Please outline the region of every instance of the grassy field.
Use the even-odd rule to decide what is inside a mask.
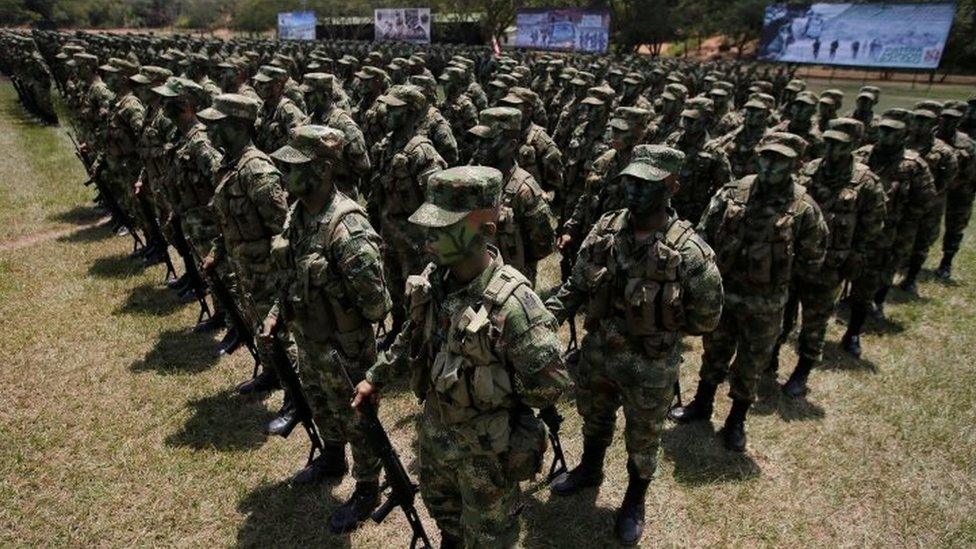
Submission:
[[[382,525],[371,524],[344,539],[328,534],[327,516],[352,490],[352,483],[290,490],[286,478],[304,462],[305,442],[299,430],[288,440],[265,438],[259,429],[279,404],[279,397],[261,401],[233,397],[229,389],[250,373],[244,353],[218,360],[212,353],[215,337],[190,334],[196,306],[181,306],[162,285],[162,268],[139,269],[125,258],[130,244],[94,222],[80,168],[61,130],[33,126],[16,104],[10,86],[0,82],[0,353],[0,547],[100,546],[401,547],[407,543],[407,524],[396,512]],[[917,301],[895,291],[888,325],[870,327],[863,362],[846,359],[835,346],[843,327],[833,324],[825,368],[814,372],[810,397],[791,402],[769,389],[749,421],[750,449],[744,456],[724,452],[712,431],[720,426],[672,427],[665,432],[660,472],[648,495],[647,546],[973,546],[976,542],[976,358],[976,255],[969,237],[957,262],[957,283],[943,286],[925,278]],[[527,547],[606,547],[612,534],[613,512],[625,491],[625,453],[619,436],[608,454],[608,478],[601,490],[551,502],[545,488],[527,482],[522,542]],[[399,389],[384,401],[382,416],[405,461],[412,470],[414,400]],[[579,419],[568,399],[560,404],[565,417],[563,442],[572,465],[580,455]],[[687,399],[694,388],[700,343],[689,339],[682,379]],[[791,367],[796,355],[786,349],[782,362]],[[553,281],[556,267],[550,261],[543,271]],[[723,418],[729,403],[721,397],[718,416]],[[420,506],[430,533],[437,532]]]
[[[882,88],[882,95],[874,111],[879,114],[888,108],[900,107],[911,109],[916,102],[927,99],[942,101],[955,99],[965,101],[976,91],[973,87],[960,85],[937,85],[930,86],[921,79],[914,87],[911,83],[895,82],[880,83],[868,81],[844,80],[838,79],[832,80],[817,78],[809,78],[807,82],[809,90],[819,93],[826,89],[835,88],[842,90],[845,94],[843,107],[840,112],[844,115],[854,108],[856,97],[861,86],[871,84],[877,85]]]

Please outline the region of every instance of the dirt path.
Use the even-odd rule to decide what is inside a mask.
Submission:
[[[10,251],[33,246],[63,237],[71,235],[88,229],[108,223],[109,217],[101,217],[95,221],[67,228],[50,230],[41,232],[23,235],[6,241],[0,241],[0,252],[6,251]]]

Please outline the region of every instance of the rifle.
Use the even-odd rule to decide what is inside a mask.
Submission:
[[[172,223],[173,227],[174,239],[173,245],[177,252],[183,260],[186,270],[187,281],[189,286],[193,292],[201,308],[197,322],[198,324],[206,318],[211,318],[213,314],[206,301],[207,286],[197,268],[196,261],[191,251],[182,229],[179,217],[174,215]]]
[[[676,403],[672,407],[672,409],[683,406],[681,392],[680,379],[676,379],[674,383],[674,392]]]
[[[559,435],[560,426],[563,420],[555,406],[550,406],[541,410],[538,415],[539,419],[546,425],[548,433],[548,437],[553,450],[553,459],[547,477],[547,482],[551,482],[560,475],[568,470]]]
[[[322,441],[317,431],[310,406],[302,389],[301,383],[282,343],[277,336],[284,327],[284,321],[280,316],[270,335],[272,353],[279,379],[290,398],[295,408],[295,416],[303,427],[310,441],[311,445],[308,456],[306,466],[311,464],[317,453],[321,455],[324,448]]]
[[[253,374],[256,378],[260,365],[260,361],[254,341],[254,337],[252,328],[244,318],[228,288],[223,283],[219,276],[210,276],[210,288],[216,298],[225,308],[224,313],[231,326],[237,333],[239,337],[252,356],[255,362]]]
[[[397,507],[401,508],[412,530],[411,549],[419,547],[430,549],[434,546],[428,537],[414,505],[415,498],[419,488],[410,478],[377,415],[375,407],[369,399],[363,399],[359,405],[358,410],[363,416],[366,426],[366,439],[380,458],[385,472],[385,479],[379,490],[384,491],[389,487],[391,491],[387,500],[371,514],[373,522],[380,523]],[[356,386],[340,358],[336,355],[335,360],[350,386],[355,390]]]
[[[82,164],[89,178],[85,185],[94,184],[105,206],[116,223],[126,228],[133,240],[133,250],[142,249],[145,245],[136,232],[133,221],[121,207],[114,196],[101,179],[101,162],[94,166],[90,165],[75,137],[71,132],[66,132],[75,149],[75,154]]]
[[[148,232],[147,239],[151,242],[162,248],[159,252],[161,253],[167,269],[167,279],[171,274],[175,279],[176,275],[175,269],[168,252],[168,243],[165,238],[159,225],[155,213],[147,195],[147,187],[144,182],[141,187],[135,193],[138,204],[148,226]]]

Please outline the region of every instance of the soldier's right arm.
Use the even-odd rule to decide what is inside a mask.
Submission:
[[[286,196],[282,187],[280,173],[269,163],[251,162],[253,180],[247,188],[248,194],[258,211],[266,227],[271,234],[277,234],[281,232],[288,209]]]
[[[555,294],[546,301],[545,306],[555,318],[558,325],[575,314],[578,309],[583,305],[588,296],[588,286],[585,275],[592,255],[594,243],[600,239],[601,223],[597,222],[581,245],[570,274]]]
[[[712,249],[696,234],[688,240],[681,251],[683,276],[681,282],[683,294],[682,301],[684,312],[684,331],[691,335],[699,335],[713,331],[717,326],[721,316],[724,294],[721,277]]]
[[[726,189],[720,189],[711,199],[707,208],[698,223],[696,231],[708,244],[713,246],[718,240],[718,232],[723,220],[727,203]]]
[[[381,322],[391,309],[391,298],[384,277],[382,258],[380,250],[380,238],[369,224],[368,219],[360,213],[353,213],[345,216],[332,239],[339,270],[342,274],[347,293],[355,303],[357,309],[370,322]]]

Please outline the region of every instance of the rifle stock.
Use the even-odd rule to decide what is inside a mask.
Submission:
[[[567,465],[559,436],[560,426],[563,420],[555,406],[550,406],[541,410],[538,415],[539,419],[546,425],[548,436],[553,452],[553,459],[551,463],[547,477],[547,482],[551,482],[560,475],[568,470]]]
[[[183,260],[186,270],[187,281],[194,294],[200,306],[201,310],[197,322],[200,323],[206,318],[212,317],[213,313],[210,309],[206,301],[207,286],[200,273],[197,267],[196,262],[182,228],[179,216],[174,216],[172,223],[173,227],[174,239],[173,245],[177,252]]]
[[[309,452],[306,465],[312,464],[317,452],[320,456],[324,447],[314,422],[312,411],[303,391],[300,380],[278,335],[284,327],[284,320],[280,317],[271,333],[272,354],[276,365],[276,369],[279,378],[295,407],[296,417],[303,427],[310,441],[311,446]]]

